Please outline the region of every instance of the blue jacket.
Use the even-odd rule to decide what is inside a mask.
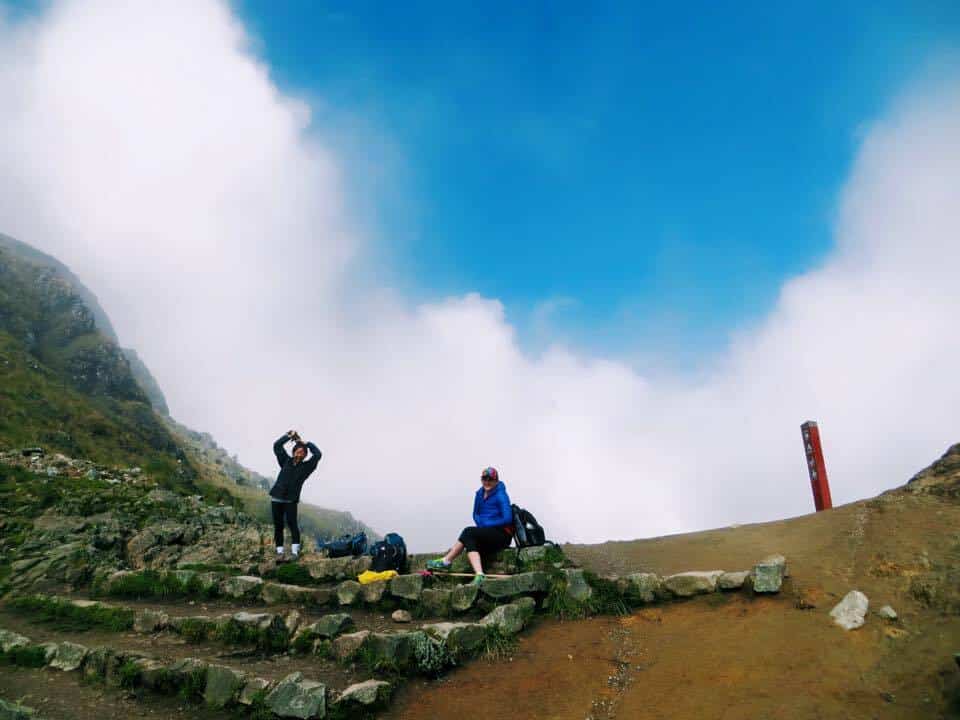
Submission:
[[[483,487],[477,490],[474,501],[473,518],[476,527],[500,527],[513,525],[513,517],[511,507],[511,502],[507,493],[504,482],[498,482],[490,496],[484,499],[484,491]]]

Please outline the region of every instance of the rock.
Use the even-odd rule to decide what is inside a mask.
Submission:
[[[303,679],[302,674],[298,672],[285,677],[266,697],[266,706],[278,716],[284,718],[291,717],[306,720],[312,718],[322,718],[326,714],[325,701],[326,689],[324,685],[320,683]]]
[[[242,611],[232,615],[232,620],[239,625],[259,631],[267,631],[279,620],[278,616],[272,613],[251,613]]]
[[[223,579],[222,573],[214,572],[208,572],[204,573],[196,573],[195,580],[200,590],[204,593],[210,594],[216,589],[218,589]]]
[[[336,586],[336,594],[339,605],[344,606],[351,606],[358,602],[362,590],[362,586],[359,582],[352,580],[347,580]]]
[[[423,625],[422,630],[432,636],[441,640],[446,644],[449,651],[456,657],[468,656],[481,648],[486,638],[487,630],[486,626],[476,623],[466,623],[447,622]]]
[[[716,591],[719,577],[724,574],[722,570],[713,571],[695,571],[680,573],[663,578],[663,586],[677,597],[689,597]]]
[[[265,695],[270,686],[270,681],[257,677],[248,678],[238,697],[238,701],[241,705],[248,706],[253,705],[255,699],[259,696]]]
[[[582,603],[588,600],[593,594],[593,588],[587,583],[583,569],[566,569],[562,571],[566,576],[567,584],[565,594],[574,601]]]
[[[380,602],[388,587],[388,582],[383,580],[365,584],[362,586],[361,595],[364,603],[375,604]]]
[[[104,646],[99,646],[89,651],[83,666],[83,673],[86,678],[101,680],[106,678],[110,667],[113,655],[112,649]],[[45,660],[49,663],[56,655],[56,643],[45,643]]]
[[[133,628],[135,632],[151,634],[165,629],[169,624],[169,616],[162,611],[150,609],[144,609],[136,612]]]
[[[452,590],[446,589],[431,589],[422,590],[421,603],[424,611],[427,615],[434,616],[447,616],[450,610]]]
[[[479,594],[479,585],[470,584],[460,585],[454,588],[451,592],[451,608],[456,612],[466,612],[472,608]]]
[[[342,634],[347,630],[355,626],[352,618],[349,614],[341,613],[336,613],[323,616],[317,621],[301,629],[301,633],[308,633],[313,637],[325,639],[331,639]]]
[[[320,558],[314,557],[303,560],[301,564],[306,568],[313,579],[324,581],[331,581],[349,579],[353,579],[370,568],[370,564],[372,560],[369,556],[362,556],[358,558]]]
[[[496,608],[479,621],[481,625],[494,628],[504,635],[514,635],[520,632],[523,628],[527,618],[523,608],[517,604],[509,604],[496,607]],[[534,601],[529,598],[524,598],[532,602]]]
[[[521,595],[527,593],[547,593],[550,589],[550,577],[546,572],[536,571],[514,575],[506,578],[486,578],[480,587],[482,594],[495,600]]]
[[[332,645],[333,655],[340,661],[345,661],[353,658],[369,638],[372,632],[365,630],[341,635],[334,639]]]
[[[139,683],[149,689],[160,692],[168,692],[172,689],[170,679],[169,671],[165,664],[157,660],[145,658],[134,661],[139,671]]]
[[[532,546],[519,549],[519,561],[524,565],[547,561],[548,547],[544,545],[539,546]]]
[[[408,623],[412,622],[412,616],[407,610],[399,609],[393,612],[391,616],[392,620],[396,623]]]
[[[283,618],[284,625],[288,636],[293,637],[302,623],[303,618],[300,612],[296,610],[290,610]]]
[[[831,610],[830,615],[835,623],[846,630],[852,630],[860,627],[864,624],[869,605],[868,598],[860,591],[852,590]]]
[[[258,596],[264,582],[261,578],[254,576],[234,576],[222,581],[221,586],[221,591],[225,596],[237,599],[246,598],[254,598]]]
[[[751,574],[754,593],[775,593],[780,591],[783,579],[786,575],[786,559],[781,555],[772,555],[765,558],[755,565]]]
[[[7,652],[19,647],[25,647],[31,644],[31,640],[25,636],[9,631],[0,629],[0,650]]]
[[[882,618],[893,621],[898,619],[898,615],[894,609],[890,605],[886,605],[879,609],[878,614]]]
[[[56,668],[65,671],[73,671],[79,669],[82,665],[89,651],[86,647],[81,645],[70,642],[62,642],[57,645],[57,652],[55,657],[49,664],[50,667]]]
[[[378,680],[372,679],[351,685],[344,690],[336,701],[337,706],[358,706],[363,708],[372,709],[385,706],[389,701],[392,690],[390,683]]]
[[[185,658],[175,662],[168,667],[168,671],[174,684],[181,688],[189,684],[194,686],[199,685],[200,691],[205,687],[208,667],[208,663],[196,658]]]
[[[287,601],[288,597],[286,589],[288,585],[280,583],[268,582],[264,582],[261,588],[261,598],[263,602],[269,605],[282,603]]]
[[[225,666],[210,664],[207,669],[206,682],[204,693],[204,699],[207,705],[216,708],[223,708],[234,702],[245,684],[245,674]]]
[[[389,591],[392,596],[402,598],[416,602],[420,600],[423,588],[423,576],[416,574],[411,574],[407,575],[399,575],[392,578],[389,582]]]
[[[0,720],[35,720],[37,717],[35,710],[17,703],[13,703],[0,699]]]
[[[657,575],[653,573],[638,572],[627,575],[618,581],[618,586],[622,588],[623,594],[644,603],[651,603],[660,598],[660,594],[663,593],[663,586],[662,579]]]
[[[718,578],[717,585],[718,589],[723,590],[737,590],[742,588],[750,574],[750,571],[740,571],[736,572],[725,572]]]

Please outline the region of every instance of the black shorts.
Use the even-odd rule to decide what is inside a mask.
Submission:
[[[505,549],[510,545],[512,538],[502,527],[478,527],[472,526],[464,529],[458,539],[465,547],[468,552],[478,552],[482,555],[490,555]]]

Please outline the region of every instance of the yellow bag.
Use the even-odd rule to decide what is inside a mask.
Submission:
[[[393,570],[389,570],[378,572],[368,570],[358,575],[358,581],[362,584],[368,584],[382,580],[388,580],[398,575],[397,571]]]

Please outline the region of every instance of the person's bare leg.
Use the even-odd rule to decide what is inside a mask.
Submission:
[[[444,558],[444,562],[450,564],[457,557],[462,553],[465,548],[464,544],[458,540],[454,544]]]
[[[481,561],[480,552],[473,551],[468,553],[468,559],[473,570],[475,574],[480,575],[484,575]]]

